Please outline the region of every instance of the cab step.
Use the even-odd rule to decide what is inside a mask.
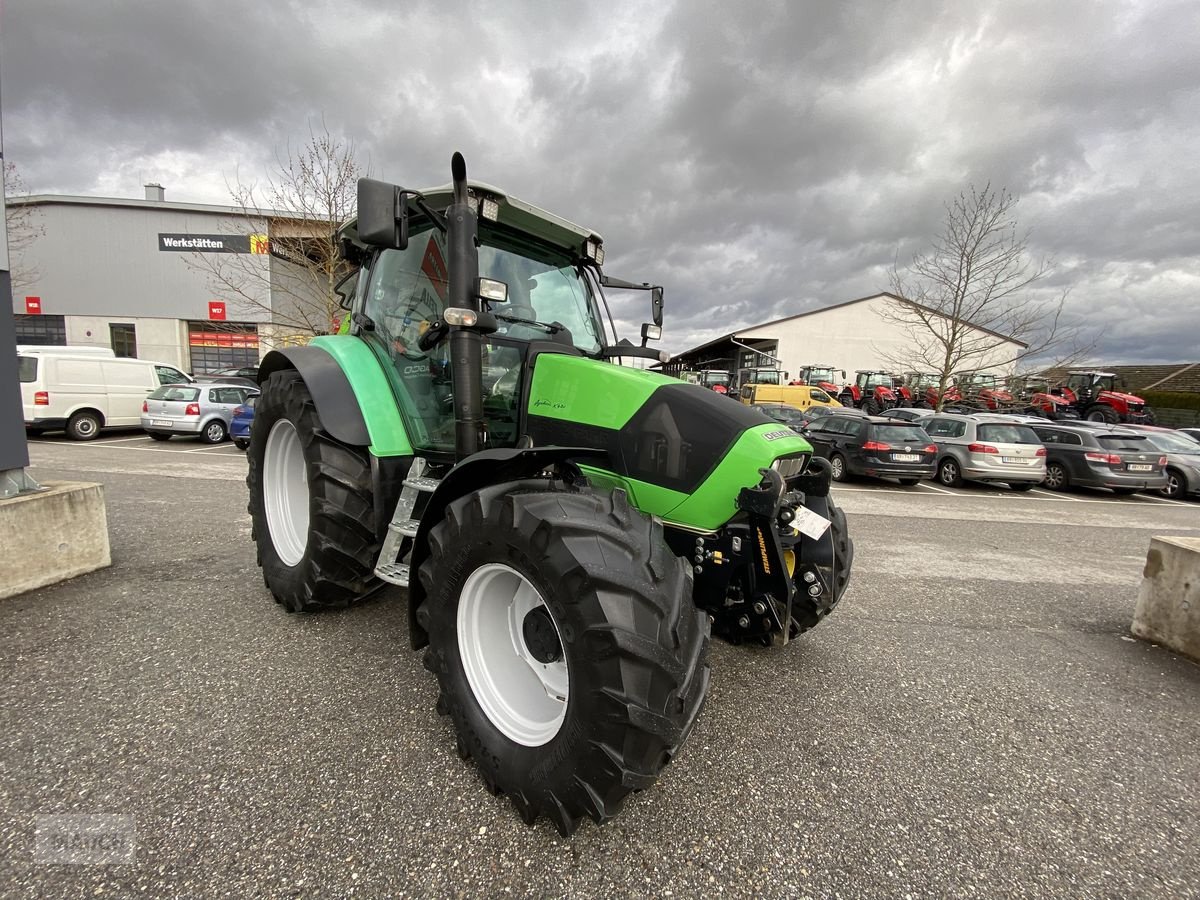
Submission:
[[[402,490],[375,567],[375,575],[382,580],[395,585],[407,587],[410,576],[410,567],[400,562],[411,548],[411,541],[416,536],[420,523],[419,519],[413,517],[420,495],[432,493],[440,484],[440,479],[424,476],[427,466],[426,460],[418,457],[413,460],[407,476],[403,482]]]

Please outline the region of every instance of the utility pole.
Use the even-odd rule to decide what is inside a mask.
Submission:
[[[39,486],[25,470],[29,463],[19,380],[7,231],[6,199],[2,181],[0,177],[0,213],[4,225],[0,231],[0,501],[24,492],[41,490]],[[0,115],[0,169],[3,165],[3,136],[2,115]]]

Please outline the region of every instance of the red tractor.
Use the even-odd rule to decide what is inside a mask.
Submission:
[[[1010,391],[1025,408],[1026,412],[1035,415],[1039,415],[1052,420],[1079,419],[1078,412],[1067,399],[1060,395],[1052,392],[1048,382],[1040,376],[1013,377],[1010,381]]]
[[[1092,421],[1116,423],[1155,424],[1155,415],[1141,397],[1116,390],[1117,382],[1115,373],[1098,371],[1076,371],[1070,373],[1066,383],[1053,389],[1051,393],[1064,399],[1082,418]]]
[[[900,406],[912,406],[912,399],[908,389],[898,387],[899,378],[891,373],[872,371],[857,371],[855,383],[844,386],[838,398],[844,406],[852,406],[862,409],[873,416],[884,410]]]
[[[801,368],[796,380],[800,384],[818,387],[835,397],[842,392],[846,377],[846,371],[823,365],[806,365]]]
[[[979,372],[964,372],[955,374],[955,382],[962,404],[992,411],[1008,411],[1013,409],[1015,405],[1013,394],[1008,390],[1000,376],[991,373]]]
[[[920,372],[910,372],[904,374],[904,387],[913,406],[928,409],[938,409],[940,376],[938,373]],[[946,407],[960,402],[962,398],[958,388],[952,384],[948,384],[942,398]]]

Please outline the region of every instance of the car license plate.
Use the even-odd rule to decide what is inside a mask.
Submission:
[[[1019,457],[1003,456],[1001,461],[1005,464],[1016,464],[1021,465],[1027,463],[1027,458]]]
[[[893,461],[900,462],[919,462],[922,457],[918,454],[894,453],[892,456]]]
[[[1129,471],[1144,472],[1148,472],[1153,470],[1153,466],[1149,464],[1130,464],[1126,467]]]
[[[169,427],[173,425],[173,420],[168,420],[152,419],[152,425],[156,426],[160,426]]]

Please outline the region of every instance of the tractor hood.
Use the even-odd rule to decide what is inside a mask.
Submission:
[[[756,486],[761,479],[760,469],[769,468],[778,458],[811,456],[811,445],[792,430],[765,417],[759,410],[699,386],[662,375],[567,354],[543,353],[535,357],[527,402],[527,432],[536,445],[583,446],[603,451],[606,460],[586,468],[592,481],[626,489],[640,510],[692,527],[715,530],[736,513],[735,501],[741,488]]]
[[[1143,398],[1127,393],[1106,390],[1100,392],[1098,399],[1113,399],[1125,404],[1144,404]]]

